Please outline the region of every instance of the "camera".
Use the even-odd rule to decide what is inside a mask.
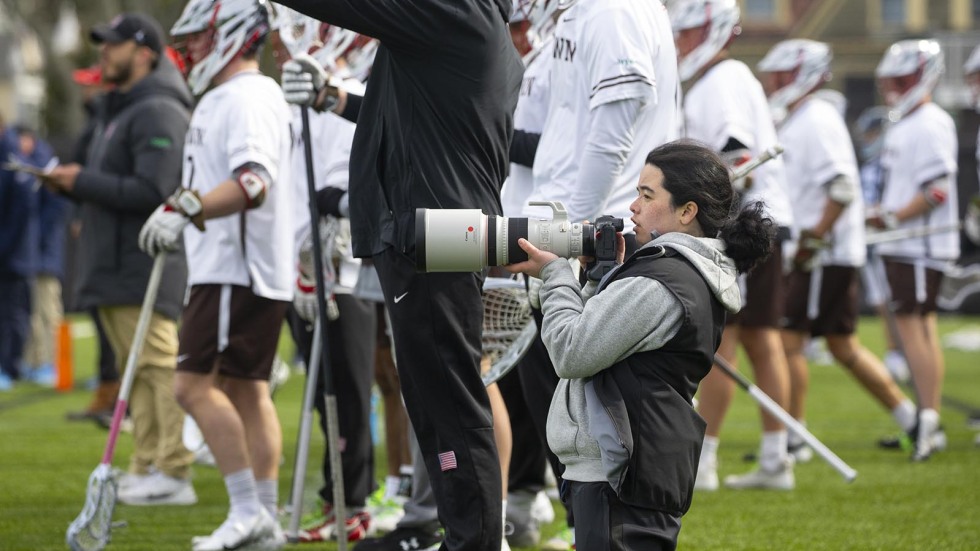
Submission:
[[[565,258],[584,256],[595,257],[599,265],[610,266],[615,262],[616,248],[616,232],[624,229],[623,219],[603,215],[594,223],[569,222],[567,212],[562,204],[556,201],[530,202],[530,206],[549,206],[553,214],[552,219],[536,219],[487,215],[477,209],[416,209],[416,267],[419,272],[463,272],[480,271],[487,267],[511,264],[527,260],[527,255],[517,244],[519,238],[525,238],[537,247]]]

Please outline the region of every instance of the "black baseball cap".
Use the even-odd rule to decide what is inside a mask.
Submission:
[[[159,55],[162,54],[163,49],[162,30],[158,22],[149,16],[138,13],[123,13],[115,17],[107,24],[97,25],[91,29],[90,36],[93,42],[97,44],[106,43],[115,44],[130,40],[147,47]]]

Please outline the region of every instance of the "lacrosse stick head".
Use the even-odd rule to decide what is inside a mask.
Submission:
[[[111,537],[112,520],[117,494],[117,482],[115,472],[109,464],[101,463],[91,474],[88,481],[85,504],[82,511],[70,525],[66,533],[66,542],[72,551],[94,551],[104,549]]]
[[[484,362],[489,362],[490,367],[482,376],[485,385],[493,384],[512,369],[527,351],[536,333],[536,326],[532,314],[524,281],[520,279],[488,277],[483,285],[483,304],[484,310],[482,344],[482,351]]]

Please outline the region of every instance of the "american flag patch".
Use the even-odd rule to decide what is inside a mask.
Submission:
[[[454,451],[449,451],[447,452],[439,453],[438,455],[440,468],[442,472],[443,471],[453,470],[457,468],[457,463]]]

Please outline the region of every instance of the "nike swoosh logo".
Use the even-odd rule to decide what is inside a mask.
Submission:
[[[398,296],[394,297],[393,302],[396,304],[400,302],[408,293],[406,292]]]
[[[179,364],[186,360],[190,357],[190,354],[183,354],[178,356],[177,355],[176,362]]]

